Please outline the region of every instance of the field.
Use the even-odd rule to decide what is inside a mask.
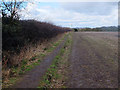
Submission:
[[[70,61],[69,72],[69,78],[66,84],[67,87],[78,88],[117,88],[118,86],[118,33],[116,32],[75,32],[73,36],[73,43],[71,55],[69,59]]]
[[[41,62],[34,62],[32,63],[36,65],[35,66],[31,68],[25,68],[29,65],[23,64],[24,70],[27,70],[27,72],[15,77],[8,82],[3,84],[3,87],[22,88],[117,88],[118,86],[118,33],[116,32],[69,32],[71,33],[66,33],[59,43],[55,44],[53,49],[49,49],[51,52],[44,56],[43,60],[40,60],[40,56],[35,59]]]

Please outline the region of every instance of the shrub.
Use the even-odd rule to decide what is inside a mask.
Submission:
[[[50,39],[55,37],[59,34],[61,34],[65,32],[71,31],[69,28],[65,28],[54,25],[49,23],[36,21],[34,20],[26,20],[16,21],[16,25],[11,25],[5,21],[10,18],[5,18],[7,19],[3,20],[4,26],[3,24],[2,40],[2,44],[3,56],[7,57],[5,58],[3,58],[3,64],[6,64],[7,66],[7,67],[12,65],[10,60],[12,55],[17,54],[19,54],[20,53],[22,49],[26,50],[27,45],[32,44],[34,46],[38,44],[36,43],[42,43],[42,42],[50,40]],[[7,54],[4,52],[8,52]]]

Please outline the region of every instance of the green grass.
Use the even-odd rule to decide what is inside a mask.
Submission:
[[[14,84],[18,79],[19,78],[10,78],[9,81],[9,83],[5,83],[7,88],[8,86],[9,88],[9,86]]]
[[[36,59],[36,56],[35,56],[30,59],[33,61]]]
[[[65,50],[61,49],[59,54],[54,58],[52,65],[51,64],[49,69],[48,67],[48,69],[44,77],[43,76],[43,81],[40,82],[41,85],[36,88],[43,88],[50,87],[50,85],[52,78],[53,78],[57,79],[61,77],[61,76],[57,74],[57,69],[60,59],[61,61],[61,56],[63,55],[60,55],[64,53],[64,51]]]
[[[27,64],[27,60],[22,60],[22,64],[24,65]]]
[[[58,46],[59,44],[59,42],[55,42],[57,43],[53,44],[53,46]]]
[[[57,47],[59,45],[62,40],[58,41],[57,42],[52,44],[52,45],[53,46],[48,49],[47,48],[47,52],[50,52],[54,50],[56,46]]]
[[[66,51],[66,46],[67,48],[70,44],[71,46],[72,40],[68,39],[67,40],[64,45],[62,49],[61,47],[59,54],[54,58],[52,65],[50,65],[50,69],[49,67],[46,73],[43,77],[43,79],[44,80],[40,81],[40,85],[36,88],[50,88],[51,84],[52,84],[52,80],[54,79],[57,80],[55,79],[59,79],[63,76],[62,75],[57,73],[58,72],[58,68],[61,63],[62,63],[61,60],[65,60],[61,57],[65,54],[67,53],[65,53]],[[61,86],[63,88],[67,88],[65,86]]]
[[[16,78],[11,78],[10,81],[12,83],[14,83],[16,80]]]
[[[42,53],[41,55],[42,57],[46,56],[46,55]]]

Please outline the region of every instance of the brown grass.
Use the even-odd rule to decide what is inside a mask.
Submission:
[[[65,34],[61,34],[57,36],[54,38],[52,38],[48,41],[44,41],[46,42],[36,44],[36,46],[32,46],[32,45],[25,46],[25,48],[23,48],[19,54],[13,54],[11,57],[9,52],[4,52],[6,56],[7,54],[11,61],[10,63],[15,67],[10,68],[6,68],[7,66],[6,67],[4,63],[3,68],[2,75],[3,75],[2,79],[3,77],[3,81],[8,81],[8,80],[11,76],[15,76],[13,74],[15,73],[12,72],[12,68],[16,68],[21,66],[22,65],[22,61],[25,60],[27,60],[27,64],[32,64],[30,63],[36,62],[36,60],[32,61],[31,62],[31,58],[41,54],[45,54],[45,55],[49,53],[44,49],[47,48],[48,48],[52,46],[52,42],[53,43],[57,41],[63,37],[64,35]],[[4,59],[6,59],[4,55],[3,60],[7,61]]]
[[[3,30],[2,34],[3,34],[2,40],[3,44],[2,48],[3,54],[2,52],[3,57],[2,62],[3,60],[3,68],[9,68],[19,66],[23,58],[30,58],[39,53],[40,51],[41,53],[41,49],[46,47],[48,47],[44,45],[49,45],[45,43],[49,42],[55,38],[59,35],[66,32],[70,31],[70,29],[69,28],[65,28],[53,25],[53,24],[48,23],[44,22],[40,22],[33,20],[25,20],[23,21],[19,21],[19,26],[11,26],[10,28],[9,24],[7,24],[3,25]],[[11,31],[8,29],[16,29],[16,31]]]

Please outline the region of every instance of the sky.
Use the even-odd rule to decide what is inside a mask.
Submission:
[[[83,2],[72,2],[74,1],[68,2],[46,2],[38,1],[40,2],[35,2],[33,3],[29,2],[25,4],[25,11],[23,8],[22,10],[20,14],[21,14],[21,19],[35,19],[35,20],[48,22],[59,26],[66,27],[80,27],[78,28],[87,27],[93,27],[110,26],[117,26],[118,24],[118,2],[87,2],[89,1]]]

